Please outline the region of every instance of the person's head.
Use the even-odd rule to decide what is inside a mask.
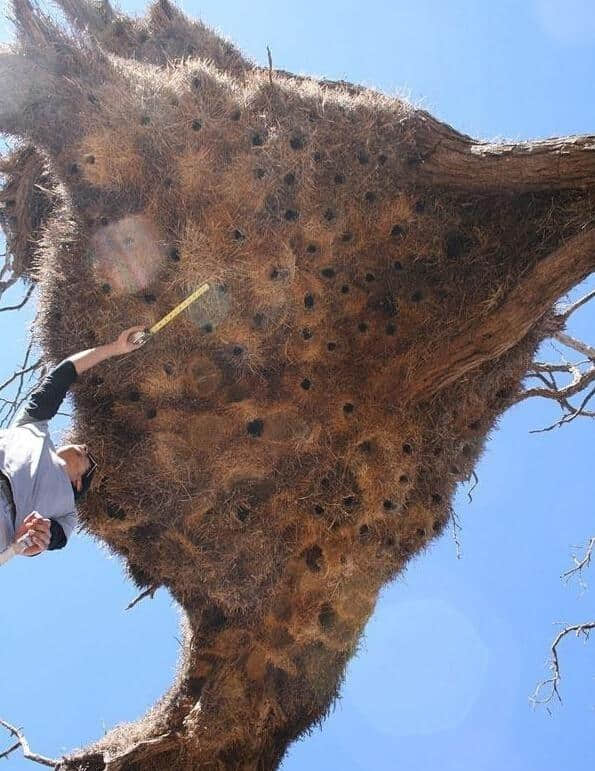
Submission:
[[[59,447],[56,451],[57,455],[66,463],[66,471],[73,487],[75,494],[75,498],[79,497],[87,491],[95,464],[88,451],[87,445],[81,444],[69,444]]]

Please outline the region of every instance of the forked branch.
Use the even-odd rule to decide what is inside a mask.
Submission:
[[[6,750],[0,753],[0,759],[7,758],[13,752],[20,748],[23,750],[23,756],[27,759],[42,765],[56,769],[59,767],[59,760],[52,759],[36,753],[32,752],[25,736],[22,731],[4,720],[0,719],[0,725],[5,728],[16,741]]]
[[[527,388],[517,395],[513,402],[518,402],[533,397],[547,398],[558,402],[562,410],[562,417],[544,429],[536,429],[532,433],[549,431],[574,420],[578,417],[595,417],[595,412],[587,408],[595,394],[595,347],[577,339],[563,331],[553,334],[553,338],[574,352],[581,354],[585,358],[576,362],[563,361],[556,363],[535,362],[527,376],[538,380],[542,385]],[[595,297],[595,290],[589,292],[558,314],[556,318],[560,325],[565,324],[574,312]],[[562,386],[557,379],[558,374],[568,375],[571,379]],[[580,402],[575,406],[569,400],[573,396],[580,396]]]
[[[558,633],[551,646],[551,654],[550,669],[552,673],[551,677],[539,683],[533,694],[530,698],[531,703],[535,706],[540,705],[548,705],[555,697],[561,704],[562,700],[559,690],[561,679],[560,663],[558,653],[558,646],[563,639],[569,634],[574,633],[577,638],[583,636],[586,641],[589,637],[590,631],[595,628],[595,621],[567,626]],[[542,695],[543,691],[547,691],[545,695]]]
[[[574,566],[562,574],[562,580],[569,581],[572,577],[577,577],[579,581],[579,585],[584,589],[586,585],[583,579],[582,572],[585,569],[589,567],[594,547],[595,547],[595,536],[590,538],[583,556],[580,560],[574,554],[573,557]]]
[[[561,641],[568,635],[573,633],[578,637],[583,636],[586,642],[591,631],[595,626],[595,621],[591,621],[567,626],[558,633],[551,645],[551,656],[549,668],[552,673],[551,677],[539,683],[530,699],[533,706],[545,705],[550,712],[548,705],[555,697],[560,703],[562,701],[559,690],[561,679],[560,663],[558,653],[558,647]],[[573,554],[574,567],[562,574],[562,579],[568,581],[574,576],[578,576],[580,585],[584,587],[582,576],[582,571],[590,565],[592,553],[595,546],[595,537],[591,537],[583,556],[580,560]]]
[[[0,428],[4,428],[8,427],[22,405],[26,400],[31,392],[35,388],[35,384],[28,390],[23,391],[25,380],[25,376],[29,374],[29,380],[34,373],[41,369],[44,361],[40,358],[32,364],[28,364],[33,344],[30,340],[23,363],[20,368],[16,371],[0,385],[0,393],[18,380],[16,393],[13,398],[0,397]]]

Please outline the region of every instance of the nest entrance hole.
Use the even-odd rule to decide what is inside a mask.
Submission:
[[[335,625],[336,619],[336,613],[331,604],[329,603],[324,603],[321,607],[319,612],[318,619],[319,624],[321,628],[325,631],[331,629]]]
[[[246,428],[247,432],[250,436],[257,437],[261,437],[264,429],[264,421],[259,418],[253,420],[248,422]]]
[[[315,544],[304,551],[304,557],[306,564],[311,572],[320,572],[322,566],[323,556],[323,552],[319,545]]]

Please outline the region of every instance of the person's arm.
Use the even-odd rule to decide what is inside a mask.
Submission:
[[[66,544],[75,524],[75,517],[74,513],[58,518],[46,518],[35,511],[26,517],[21,525],[17,530],[15,537],[15,543],[26,534],[29,538],[31,543],[21,554],[30,557],[37,556],[47,550],[55,550],[63,548]]]
[[[19,413],[12,425],[19,427],[32,422],[48,421],[56,415],[70,387],[76,380],[79,375],[105,359],[133,351],[141,345],[128,342],[128,336],[145,328],[136,326],[124,331],[116,340],[111,343],[76,353],[65,359],[49,372],[30,395],[26,404]]]
[[[76,353],[68,357],[65,361],[70,361],[74,366],[78,376],[97,364],[111,357],[131,352],[142,346],[141,342],[135,343],[129,342],[128,338],[136,332],[144,331],[145,327],[141,326],[136,326],[123,331],[116,340],[110,343]]]
[[[16,543],[24,536],[28,536],[30,544],[20,553],[24,556],[30,557],[36,556],[44,551],[48,548],[51,541],[51,520],[45,518],[36,511],[33,511],[25,518],[20,526],[16,531],[15,538]]]
[[[68,514],[53,518],[50,518],[50,541],[48,546],[48,550],[55,550],[63,548],[67,544],[76,525],[76,514],[73,512]]]
[[[63,548],[67,542],[67,537],[61,524],[56,519],[50,518],[50,540],[47,549],[50,550],[57,550]]]
[[[16,417],[12,425],[16,427],[32,423],[44,422],[50,420],[58,411],[70,386],[76,381],[77,374],[74,364],[66,358],[47,374],[30,395],[27,402]]]

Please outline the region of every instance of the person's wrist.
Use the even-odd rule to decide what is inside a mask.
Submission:
[[[118,348],[117,341],[112,342],[107,344],[103,347],[107,358],[118,355],[120,352]]]

